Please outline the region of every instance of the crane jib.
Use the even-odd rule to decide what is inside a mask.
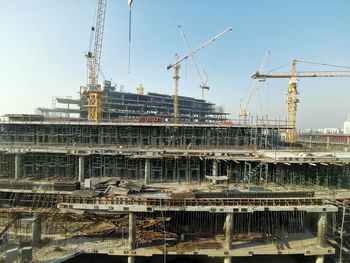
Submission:
[[[350,71],[318,71],[316,72],[298,72],[296,75],[292,74],[262,74],[258,72],[254,74],[253,74],[251,78],[256,79],[276,78],[290,78],[295,77],[300,78],[327,77],[350,77]]]
[[[176,62],[177,63],[171,64],[168,66],[167,67],[168,70],[176,65],[180,64],[182,61],[187,59],[192,55],[196,53],[203,48],[204,48],[212,42],[219,38],[225,34],[230,31],[232,31],[232,28],[227,28],[227,29],[215,36],[191,52],[187,54]]]

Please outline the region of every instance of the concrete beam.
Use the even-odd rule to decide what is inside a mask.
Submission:
[[[202,256],[220,258],[224,259],[225,258],[234,257],[232,258],[239,257],[266,256],[281,255],[303,255],[309,257],[315,257],[321,255],[331,255],[335,253],[335,249],[329,246],[322,248],[316,246],[309,245],[306,250],[306,247],[301,247],[282,250],[277,249],[275,245],[271,243],[267,247],[263,246],[241,247],[235,247],[229,251],[224,248],[210,248],[191,250],[181,249],[177,250],[173,246],[174,250],[167,250],[167,255],[196,256]],[[123,256],[127,255],[137,257],[150,257],[155,255],[159,255],[164,256],[164,249],[160,249],[156,247],[138,248],[132,251],[131,253],[125,250],[125,248],[116,248],[114,249],[110,247],[105,248],[101,248],[100,245],[96,244],[96,248],[92,250],[90,245],[87,250],[95,254],[103,254]],[[300,239],[298,242],[301,243]]]
[[[321,213],[336,212],[337,208],[332,205],[308,206],[224,206],[179,206],[155,206],[149,205],[107,204],[95,204],[73,203],[61,203],[57,206],[60,208],[66,208],[82,210],[93,210],[113,212],[142,212],[165,211],[176,211],[199,212],[222,213],[249,213],[269,211],[279,212],[288,211],[299,211],[317,213]]]

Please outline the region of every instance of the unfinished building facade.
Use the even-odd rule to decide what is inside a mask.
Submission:
[[[106,121],[127,119],[139,122],[152,122],[169,121],[173,118],[174,112],[174,107],[173,96],[150,92],[145,95],[143,91],[138,93],[133,93],[121,91],[116,91],[114,86],[112,86],[110,81],[104,81],[102,88],[102,103],[101,107],[102,113],[101,119]],[[223,108],[205,100],[182,96],[179,96],[178,108],[180,120],[190,122],[218,122],[227,120],[228,113],[224,112]],[[38,110],[41,114],[47,117],[71,117],[78,116],[83,120],[88,118],[88,101],[86,96],[83,92],[80,99],[64,98],[54,98],[54,107],[50,108],[39,107]]]
[[[190,119],[183,118],[177,125],[166,119],[172,114],[162,116],[158,119],[134,119],[140,115],[115,116],[99,122],[87,122],[84,118],[72,119],[65,118],[55,119],[41,116],[13,115],[0,122],[0,235],[2,242],[1,252],[8,258],[13,254],[22,255],[28,253],[23,248],[29,244],[33,246],[33,259],[39,261],[57,258],[68,260],[65,256],[80,253],[105,254],[124,257],[130,262],[147,262],[147,258],[159,256],[171,258],[185,256],[198,257],[205,262],[231,262],[235,257],[280,256],[302,255],[315,262],[324,262],[324,258],[346,260],[348,245],[343,237],[347,228],[346,221],[349,195],[350,155],[344,151],[315,150],[299,145],[286,145],[283,135],[288,127],[280,123],[263,122],[247,123],[227,122],[224,116],[212,118],[213,114],[193,112]],[[9,249],[15,244],[21,249],[14,252]]]

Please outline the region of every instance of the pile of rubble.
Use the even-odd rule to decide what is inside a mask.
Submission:
[[[103,178],[96,178],[86,179],[84,185],[86,190],[93,190],[97,192],[97,193],[101,193],[111,195],[127,195],[131,193],[138,193],[142,191],[144,187],[143,184],[137,183],[131,181],[125,180],[121,180],[120,177],[116,177],[110,178],[111,177],[107,177]]]
[[[90,224],[87,224],[77,231],[72,232],[69,237],[99,237],[114,236],[123,237],[128,235],[129,227],[129,220],[128,216],[122,215],[118,217],[113,217],[109,218],[104,216],[92,215],[87,214],[83,215],[73,214],[75,215],[70,214],[71,220],[73,216],[76,221],[90,221]],[[169,217],[162,218],[142,217],[138,217],[136,221],[136,239],[139,244],[148,244],[156,242],[162,240],[166,237],[167,241],[173,240],[174,242],[179,236],[175,233],[164,231],[164,223],[169,221],[172,219]]]

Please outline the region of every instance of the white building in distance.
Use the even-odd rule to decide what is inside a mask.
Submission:
[[[345,121],[344,124],[344,134],[350,134],[350,121],[348,120],[349,121]]]

